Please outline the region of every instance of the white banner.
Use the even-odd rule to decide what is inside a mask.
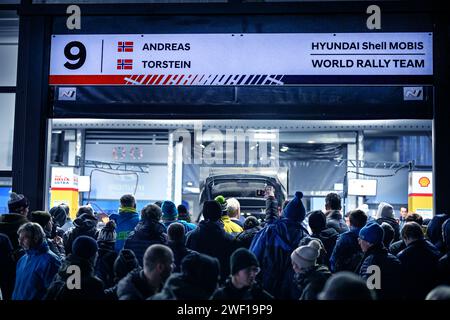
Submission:
[[[54,189],[71,189],[78,190],[78,175],[74,174],[74,169],[70,167],[52,167],[51,188]]]
[[[429,76],[433,74],[432,33],[376,33],[303,34],[299,33],[269,34],[161,34],[85,35],[53,35],[51,46],[50,85],[123,85],[127,84],[144,85],[276,85],[305,83],[304,76]]]

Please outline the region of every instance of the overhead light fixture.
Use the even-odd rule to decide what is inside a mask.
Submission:
[[[290,148],[286,146],[282,146],[280,149],[281,152],[287,152],[289,149]]]
[[[275,133],[257,132],[258,133],[254,133],[254,139],[271,140],[272,140],[276,139],[276,135]]]
[[[316,142],[312,140],[308,140],[307,143],[312,144]]]

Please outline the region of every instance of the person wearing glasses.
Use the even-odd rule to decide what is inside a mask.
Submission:
[[[211,300],[272,300],[273,298],[267,291],[263,290],[261,286],[257,283],[256,278],[260,270],[259,263],[256,257],[252,252],[245,248],[240,248],[233,252],[230,258],[230,265],[231,275],[226,281],[224,286],[216,290],[212,296]]]

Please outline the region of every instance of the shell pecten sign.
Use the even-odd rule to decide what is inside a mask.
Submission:
[[[409,173],[408,203],[409,212],[415,212],[421,214],[425,218],[431,218],[433,213],[433,202],[432,179],[432,171],[414,171]]]

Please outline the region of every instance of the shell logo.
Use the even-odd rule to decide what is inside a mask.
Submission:
[[[421,177],[419,180],[419,185],[422,187],[428,187],[430,184],[430,179],[427,177]]]

